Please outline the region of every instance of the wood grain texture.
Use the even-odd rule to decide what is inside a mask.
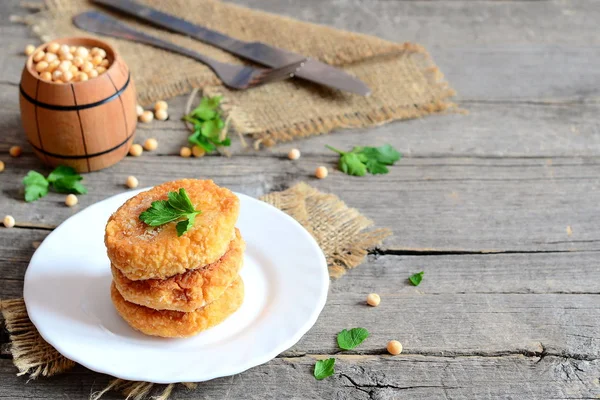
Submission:
[[[182,159],[176,156],[188,136],[180,120],[186,97],[169,100],[170,121],[138,125],[136,143],[155,136],[160,148],[139,158],[127,158],[112,168],[84,176],[90,191],[73,210],[63,205],[64,195],[53,194],[33,204],[23,203],[20,179],[31,169],[47,172],[26,146],[24,158],[12,159],[5,154],[10,146],[25,143],[18,113],[17,86],[23,62],[22,50],[28,42],[38,43],[24,26],[8,23],[10,13],[21,13],[16,0],[0,4],[0,40],[7,56],[0,59],[0,158],[7,165],[0,177],[0,211],[16,216],[18,228],[0,230],[0,299],[21,295],[23,276],[34,248],[56,225],[85,206],[125,190],[123,183],[128,175],[135,175],[143,187],[182,177],[209,177],[235,190],[255,196],[287,187],[301,180],[338,196],[396,234],[368,256],[366,263],[332,284],[328,302],[315,327],[296,345],[271,362],[238,375],[207,382],[194,391],[176,390],[174,399],[208,398],[397,399],[407,398],[440,399],[584,399],[600,397],[600,296],[598,211],[600,179],[600,156],[598,71],[600,2],[551,0],[547,1],[387,1],[377,0],[282,1],[234,0],[238,4],[395,40],[423,43],[459,94],[458,103],[469,111],[468,115],[442,115],[359,130],[346,130],[258,152],[244,150],[234,136],[233,158]],[[26,378],[18,378],[7,354],[6,335],[0,334],[0,397],[38,399],[87,398],[91,391],[103,388],[110,378],[77,367],[71,374],[25,384]],[[406,155],[387,175],[356,179],[334,171],[336,157],[323,147],[326,143],[339,147],[390,143]],[[355,352],[339,353],[334,342],[337,331],[356,326],[366,326],[372,334]],[[336,356],[336,375],[320,383],[312,378],[312,368],[316,358]],[[405,351],[399,358],[386,356],[384,346],[390,338],[402,341]],[[311,176],[317,165],[330,167],[330,176],[320,182]],[[377,309],[364,305],[369,292],[378,292],[383,300]],[[418,288],[408,285],[408,275],[425,270],[424,280]],[[284,158],[290,147],[298,147],[304,155],[294,163]],[[113,392],[107,399],[122,398]]]
[[[547,399],[592,399],[600,393],[597,383],[597,373],[600,368],[598,361],[582,361],[549,356],[543,358],[518,355],[489,357],[435,357],[413,356],[398,357],[382,356],[337,356],[335,375],[322,381],[308,380],[305,376],[311,376],[315,360],[324,356],[310,356],[276,359],[267,364],[231,377],[222,378],[200,384],[193,391],[177,386],[173,399],[211,399],[215,398],[250,399],[277,398],[304,399],[395,399],[414,398],[423,399],[492,398]],[[87,398],[92,390],[99,390],[109,382],[110,377],[92,373],[78,366],[67,375],[26,383],[26,377],[15,377],[9,360],[0,359],[0,392],[11,398],[42,399]],[[118,395],[110,392],[105,399],[120,399]]]
[[[391,168],[388,175],[370,176],[366,178],[350,177],[334,169],[336,158],[333,154],[326,157],[305,155],[296,162],[274,157],[237,156],[230,158],[214,156],[199,159],[175,157],[129,157],[110,169],[86,175],[84,182],[91,193],[80,197],[79,205],[73,209],[61,205],[65,196],[53,193],[31,205],[23,202],[21,179],[29,169],[44,170],[36,159],[29,157],[8,160],[6,170],[2,173],[4,197],[0,201],[2,208],[15,217],[18,225],[25,223],[53,227],[85,206],[126,190],[124,183],[128,175],[135,175],[144,187],[183,177],[212,178],[219,184],[255,197],[271,191],[284,189],[299,181],[306,181],[320,189],[339,195],[347,204],[360,210],[379,226],[392,228],[396,234],[384,242],[383,249],[392,251],[439,252],[574,251],[600,249],[600,235],[595,211],[600,201],[600,192],[590,189],[600,185],[600,165],[594,159],[580,158],[542,159],[480,158],[406,158]],[[331,170],[328,178],[320,181],[312,176],[317,165],[325,165]],[[570,225],[572,234],[566,233]]]

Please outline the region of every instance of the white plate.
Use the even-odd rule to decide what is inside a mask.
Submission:
[[[322,252],[313,238],[299,223],[281,211],[261,201],[238,193],[242,205],[237,225],[248,245],[241,274],[245,285],[245,299],[240,309],[220,325],[187,339],[166,339],[147,336],[132,329],[117,313],[110,300],[111,275],[103,239],[106,220],[115,210],[140,190],[117,195],[88,207],[64,222],[45,239],[32,258],[25,276],[24,297],[30,319],[44,339],[66,357],[92,370],[124,379],[157,383],[198,382],[235,374],[270,360],[296,343],[314,324],[325,303],[329,284],[326,262]]]

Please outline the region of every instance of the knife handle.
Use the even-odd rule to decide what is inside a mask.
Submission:
[[[178,33],[183,33],[191,37],[199,38],[203,41],[216,47],[225,48],[232,46],[242,45],[246,43],[230,37],[179,18],[162,12],[131,0],[92,0],[92,2],[103,5],[122,12],[156,26]]]
[[[82,29],[104,35],[146,44],[159,48],[182,54],[197,60],[209,66],[214,70],[219,67],[222,63],[196,52],[137,30],[133,29],[108,15],[94,11],[89,11],[77,15],[73,18],[74,24]]]

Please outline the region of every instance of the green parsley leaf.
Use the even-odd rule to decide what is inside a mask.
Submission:
[[[78,175],[76,176],[65,176],[57,180],[52,184],[55,191],[59,193],[64,193],[85,194],[88,192],[87,190],[80,181],[82,177]]]
[[[194,213],[195,211],[194,206],[191,201],[185,189],[179,188],[179,193],[175,192],[168,192],[168,201],[170,206],[179,211],[186,213]]]
[[[334,374],[335,370],[334,369],[335,362],[335,358],[331,358],[324,360],[318,360],[315,365],[314,370],[314,376],[317,380],[321,380]]]
[[[25,187],[25,200],[29,203],[47,195],[50,184],[57,193],[65,193],[86,194],[88,191],[80,181],[84,178],[72,168],[67,166],[61,165],[54,169],[46,178],[38,172],[30,171],[23,180]]]
[[[182,213],[170,206],[168,201],[164,200],[160,200],[152,202],[151,207],[146,210],[139,215],[139,218],[148,225],[153,227],[162,225],[176,220],[181,217]]]
[[[35,201],[42,197],[46,196],[49,190],[49,184],[45,177],[41,174],[35,171],[29,171],[22,181],[25,187],[25,201],[30,202]]]
[[[219,107],[222,99],[219,95],[214,97],[206,97],[202,98],[199,105],[189,114],[182,118],[194,125],[194,132],[189,136],[188,141],[193,145],[200,147],[209,153],[215,151],[218,146],[230,146],[231,142],[229,138],[225,138],[221,141],[221,134],[225,128],[225,124],[219,111]]]
[[[72,168],[64,165],[60,165],[55,169],[48,175],[47,180],[50,184],[62,179],[69,177],[78,177],[80,181],[83,178]]]
[[[139,219],[148,225],[153,227],[162,225],[173,221],[180,220],[176,226],[178,236],[182,236],[193,227],[196,216],[202,212],[195,209],[192,202],[184,188],[180,188],[178,192],[169,192],[167,196],[169,200],[160,200],[152,202],[151,207],[139,214]]]
[[[356,153],[346,153],[340,157],[339,162],[339,166],[340,170],[349,175],[363,176],[367,173],[367,168]]]
[[[408,278],[412,285],[417,286],[421,283],[422,279],[423,279],[424,271],[421,271],[421,272],[413,274]]]
[[[220,125],[222,127],[223,122],[219,119],[220,120],[212,119],[214,120],[209,120],[202,123],[201,130],[202,135],[207,138],[212,139],[217,139],[221,131]]]
[[[349,330],[344,329],[340,332],[337,337],[338,346],[342,349],[347,350],[351,350],[359,345],[369,336],[369,332],[364,328],[353,328]]]
[[[348,175],[363,176],[368,172],[372,174],[387,174],[389,170],[386,165],[392,165],[401,158],[401,154],[389,145],[388,144],[378,147],[364,147],[356,146],[351,151],[346,152],[336,149],[331,146],[327,145],[327,148],[340,154],[340,158],[338,164],[340,170]]]

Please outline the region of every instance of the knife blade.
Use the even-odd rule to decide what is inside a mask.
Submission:
[[[131,0],[92,0],[92,2],[106,6],[122,12],[159,27],[194,38],[238,56],[267,66],[276,68],[305,59],[305,56],[259,42],[247,42],[235,39],[223,34],[141,4]],[[362,81],[339,69],[314,59],[309,58],[295,76],[312,82],[365,96],[370,95],[370,90]]]

